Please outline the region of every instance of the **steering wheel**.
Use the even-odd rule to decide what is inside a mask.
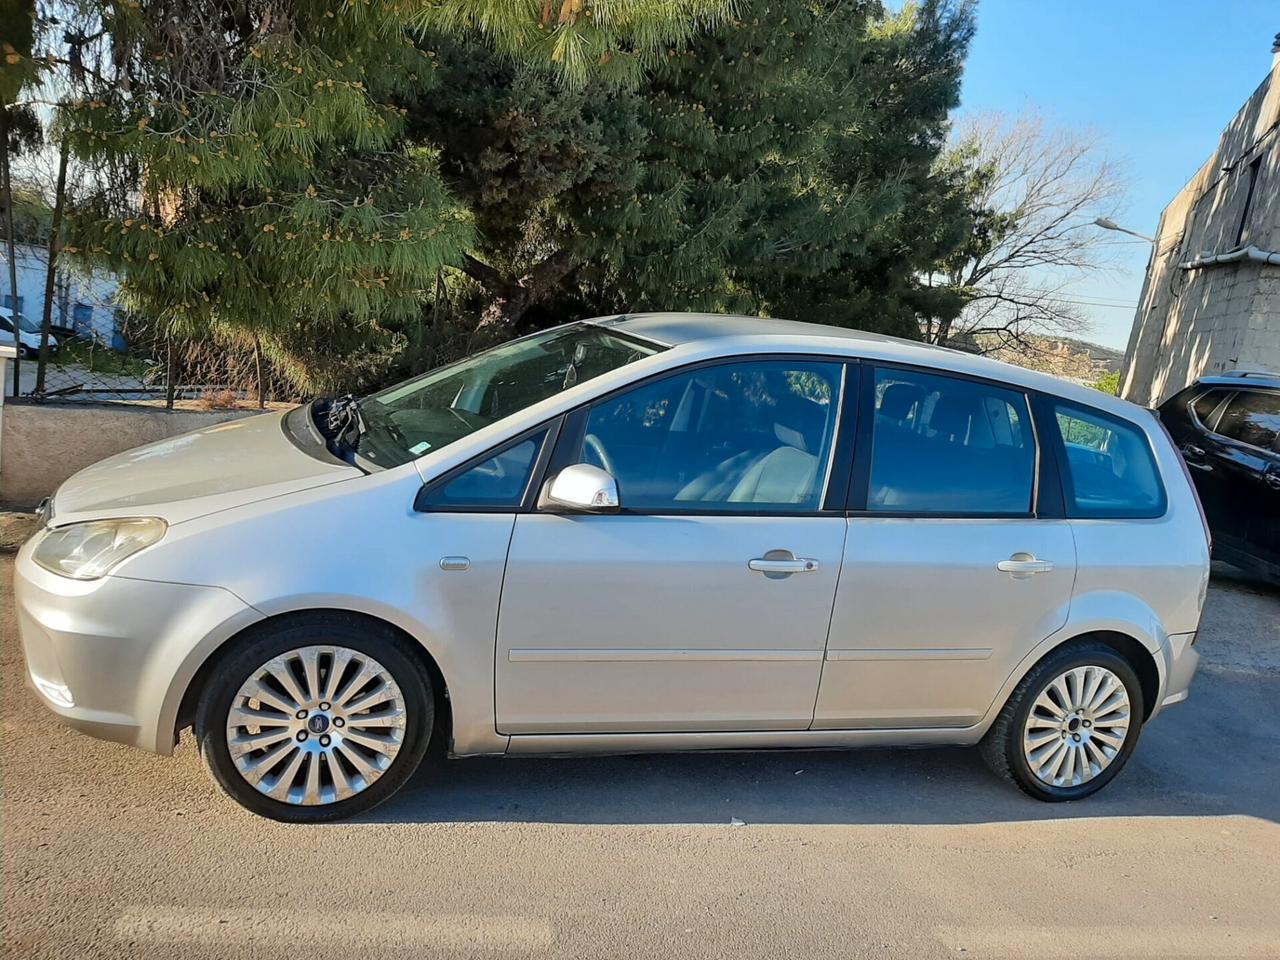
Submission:
[[[616,470],[601,440],[594,434],[587,434],[583,440],[583,457],[589,461],[588,454],[596,461],[595,465],[616,477]]]

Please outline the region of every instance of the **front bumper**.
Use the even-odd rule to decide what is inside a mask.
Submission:
[[[217,587],[186,585],[109,576],[93,581],[76,581],[50,573],[30,560],[34,542],[28,542],[16,556],[14,592],[18,626],[27,666],[28,682],[46,706],[66,724],[93,736],[168,755],[173,750],[176,715],[187,685],[206,656],[224,639],[263,617],[233,594]]]

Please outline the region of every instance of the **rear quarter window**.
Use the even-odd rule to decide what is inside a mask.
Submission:
[[[1054,419],[1059,433],[1065,504],[1068,518],[1149,518],[1163,515],[1166,507],[1165,492],[1148,438],[1139,427],[1122,419],[1094,410],[1055,402]]]

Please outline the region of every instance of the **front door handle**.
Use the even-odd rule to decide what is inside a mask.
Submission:
[[[1280,471],[1273,469],[1268,469],[1263,475],[1263,479],[1266,484],[1276,489],[1280,489]]]
[[[1206,456],[1206,451],[1202,448],[1194,444],[1188,443],[1182,447],[1183,456],[1200,458]]]
[[[1015,578],[1022,579],[1037,573],[1051,572],[1055,565],[1050,561],[1036,559],[1033,554],[1023,553],[1015,553],[1010,559],[1000,561],[995,565],[998,571],[1012,574]]]
[[[815,571],[820,567],[817,560],[790,556],[786,557],[766,557],[748,560],[748,566],[750,570],[770,575],[788,575]]]

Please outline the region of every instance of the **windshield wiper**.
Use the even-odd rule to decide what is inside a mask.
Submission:
[[[351,394],[317,402],[315,406],[315,423],[324,434],[332,453],[350,463],[359,448],[360,439],[369,429],[360,409],[358,398]]]

